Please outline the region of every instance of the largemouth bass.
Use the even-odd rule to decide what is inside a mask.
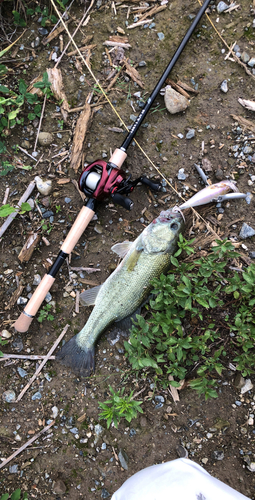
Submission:
[[[109,276],[103,285],[85,291],[81,296],[82,301],[87,305],[94,305],[94,308],[82,330],[65,344],[57,355],[57,359],[72,369],[81,376],[89,376],[92,370],[95,370],[95,344],[98,338],[108,326],[132,315],[148,296],[152,288],[150,283],[153,278],[158,277],[169,269],[171,255],[175,252],[179,235],[184,225],[182,214],[174,209],[170,209],[161,212],[159,216],[149,224],[133,243],[127,242],[116,244],[112,248],[119,256],[124,257],[113,273]]]

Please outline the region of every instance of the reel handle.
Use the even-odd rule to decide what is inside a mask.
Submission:
[[[149,180],[146,176],[141,176],[140,178],[140,182],[143,184],[147,185],[150,188],[155,191],[161,191],[162,189],[162,185],[159,183],[151,182],[153,181]]]
[[[120,195],[122,194],[116,193],[111,193],[111,197],[114,203],[115,203],[119,205],[128,210],[131,210],[133,207],[133,202],[127,197]]]

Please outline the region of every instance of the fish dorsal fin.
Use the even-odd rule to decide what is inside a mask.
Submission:
[[[111,249],[114,252],[120,257],[123,258],[128,252],[133,243],[129,241],[125,241],[121,243],[118,243],[112,246]]]
[[[94,305],[98,294],[102,286],[103,285],[99,285],[97,286],[86,290],[80,294],[80,298],[79,299],[81,304],[85,306],[89,306]]]

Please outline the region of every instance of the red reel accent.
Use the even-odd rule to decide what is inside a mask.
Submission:
[[[102,160],[98,160],[85,167],[79,179],[79,189],[83,192],[88,196],[98,200],[102,200],[108,197],[111,192],[113,188],[118,187],[125,178],[124,172],[120,169],[109,166],[108,163]],[[86,186],[86,179],[90,172],[95,171],[102,176],[95,190],[93,191]]]

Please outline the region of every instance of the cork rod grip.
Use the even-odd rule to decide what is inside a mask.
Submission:
[[[75,221],[66,238],[61,247],[61,250],[67,254],[70,254],[73,249],[86,228],[93,217],[95,213],[93,210],[85,206],[81,210]]]
[[[28,329],[34,317],[42,303],[55,280],[56,279],[47,274],[44,277],[36,289],[34,293],[28,303],[19,317],[13,326],[17,331],[22,332],[26,332]]]

